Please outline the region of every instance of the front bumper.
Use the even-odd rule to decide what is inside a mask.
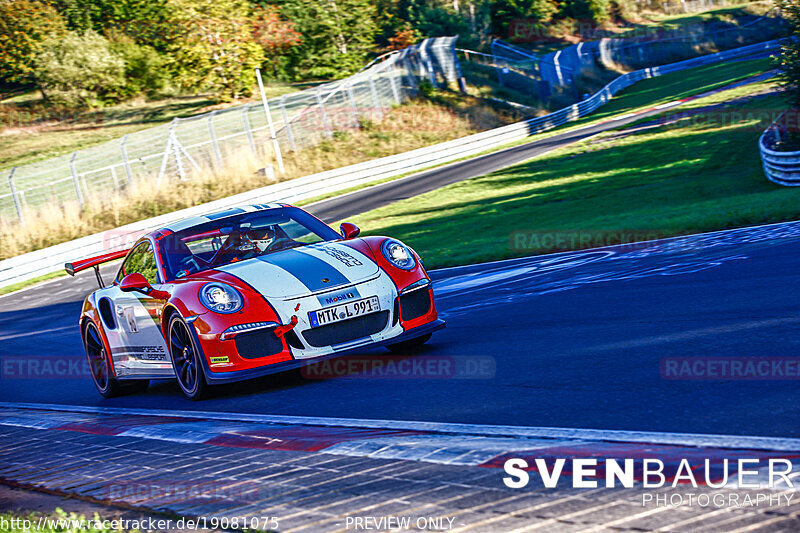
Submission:
[[[438,318],[425,324],[420,325],[391,338],[378,341],[367,340],[362,344],[340,351],[311,358],[290,360],[248,369],[223,372],[216,372],[212,371],[205,355],[201,353],[199,358],[203,365],[207,382],[212,385],[228,383],[256,378],[297,368],[328,359],[343,356],[362,351],[367,348],[371,348],[405,341],[420,337],[444,328],[446,324],[444,320]],[[191,325],[190,329],[198,348],[203,349],[193,325]]]

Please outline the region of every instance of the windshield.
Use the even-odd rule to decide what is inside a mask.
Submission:
[[[339,234],[306,212],[294,207],[287,207],[223,218],[194,226],[163,238],[159,242],[168,279],[178,279],[194,273],[214,268],[235,262],[309,244],[339,239]]]

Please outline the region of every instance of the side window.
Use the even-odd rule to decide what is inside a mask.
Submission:
[[[132,273],[140,273],[146,278],[149,283],[154,284],[158,282],[157,269],[152,247],[149,241],[143,241],[127,256],[117,277],[118,282],[125,276]]]

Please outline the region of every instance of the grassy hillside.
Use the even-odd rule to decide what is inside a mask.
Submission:
[[[613,131],[504,170],[453,185],[358,216],[353,220],[368,234],[385,234],[399,237],[420,252],[429,267],[441,267],[584,247],[588,243],[546,245],[549,239],[577,234],[596,236],[603,245],[603,236],[619,230],[660,237],[796,219],[800,214],[800,190],[778,187],[764,178],[756,142],[764,127],[764,111],[781,109],[784,104],[777,95],[746,97],[737,89],[738,102],[730,106],[718,107],[675,121],[650,119],[621,131]],[[719,94],[670,113],[692,112],[724,99]],[[749,92],[764,91],[766,83],[749,87]]]

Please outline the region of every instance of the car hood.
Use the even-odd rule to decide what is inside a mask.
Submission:
[[[273,253],[219,267],[215,269],[238,277],[268,298],[288,299],[309,295],[355,284],[374,277],[379,274],[379,268],[373,260],[362,253],[344,244],[333,242],[324,242]]]

